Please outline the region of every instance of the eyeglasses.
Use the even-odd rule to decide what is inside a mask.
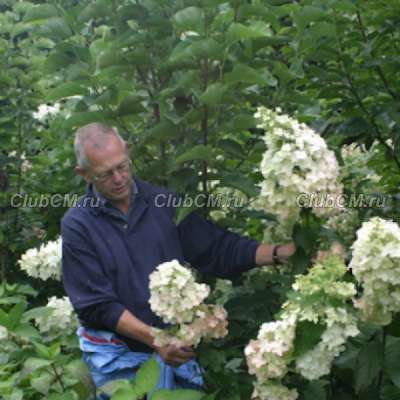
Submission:
[[[109,180],[113,177],[114,173],[114,171],[116,171],[120,174],[127,173],[130,169],[132,163],[130,159],[128,159],[115,167],[109,170],[99,174],[92,174],[93,179],[98,182],[105,182]]]

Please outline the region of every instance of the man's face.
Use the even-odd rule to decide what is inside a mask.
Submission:
[[[86,148],[86,154],[90,166],[80,171],[78,166],[78,172],[85,178],[88,183],[92,183],[104,198],[112,202],[119,202],[129,200],[132,184],[131,164],[125,143],[121,141],[118,137],[111,135],[105,145],[100,148],[88,145]]]

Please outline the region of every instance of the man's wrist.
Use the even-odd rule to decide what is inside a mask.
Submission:
[[[274,266],[281,265],[282,263],[280,258],[279,255],[278,250],[283,246],[280,244],[276,244],[273,246],[272,255],[272,261]]]

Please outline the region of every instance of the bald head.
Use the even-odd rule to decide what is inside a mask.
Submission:
[[[125,145],[124,141],[115,128],[105,124],[95,122],[86,125],[80,128],[76,131],[74,143],[74,147],[78,166],[84,168],[88,168],[90,165],[87,155],[87,150],[90,148],[95,150],[99,150],[103,149],[112,137],[116,137]]]

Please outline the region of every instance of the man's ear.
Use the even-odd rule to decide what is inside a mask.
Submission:
[[[79,175],[83,177],[87,183],[92,183],[92,179],[90,177],[88,171],[84,168],[79,166],[75,166],[75,172]]]

